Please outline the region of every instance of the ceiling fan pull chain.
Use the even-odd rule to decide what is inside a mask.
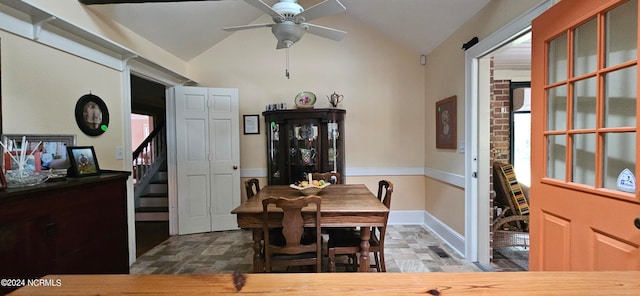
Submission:
[[[286,66],[285,75],[287,79],[290,79],[289,66],[289,49],[287,46],[286,51]]]

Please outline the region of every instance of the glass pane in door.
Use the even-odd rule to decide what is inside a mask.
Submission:
[[[597,67],[597,22],[595,18],[591,20],[575,29],[574,40],[574,71],[573,75],[574,77],[595,71]]]
[[[633,60],[637,58],[637,44],[638,0],[632,0],[606,13],[606,35],[605,52],[606,50],[605,62],[607,67]]]
[[[547,162],[547,177],[548,177],[564,181],[566,178],[566,145],[567,143],[565,135],[549,135],[548,138],[548,149],[547,153],[548,157]]]
[[[574,106],[573,111],[573,129],[592,129],[596,127],[597,116],[596,111],[596,95],[597,81],[595,77],[577,81],[574,83],[573,96],[573,102]]]
[[[596,150],[596,138],[594,133],[590,133],[588,134],[577,134],[573,135],[573,155],[572,182],[594,186],[595,186],[595,174],[596,166],[595,168]]]
[[[636,145],[636,134],[631,132],[626,133],[608,133],[604,135],[604,158],[603,188],[618,190],[617,182],[620,175],[627,168],[631,173],[635,173]],[[623,182],[628,182],[625,175]]]
[[[329,166],[333,172],[338,172],[338,153],[339,149],[338,149],[339,129],[338,123],[334,122],[327,123],[328,131],[328,162]]]
[[[568,75],[567,70],[568,61],[567,52],[567,34],[563,34],[552,41],[549,44],[548,71],[548,83],[550,84],[567,79]]]
[[[605,91],[605,106],[604,123],[605,127],[636,127],[636,115],[637,87],[636,83],[637,79],[637,66],[634,66],[614,71],[605,75],[604,83]]]
[[[548,123],[547,130],[566,130],[567,104],[567,89],[566,85],[560,85],[562,86],[555,87],[548,90]]]

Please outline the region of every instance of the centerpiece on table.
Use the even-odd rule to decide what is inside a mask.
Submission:
[[[290,185],[291,188],[298,190],[305,195],[314,195],[320,193],[323,189],[332,184],[323,180],[312,180],[312,174],[308,174],[308,180],[301,181]]]

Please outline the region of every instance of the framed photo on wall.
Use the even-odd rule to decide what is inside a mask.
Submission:
[[[260,134],[259,116],[260,115],[243,115],[244,127],[244,134]]]
[[[67,154],[71,165],[68,171],[67,175],[70,177],[83,177],[87,176],[98,175],[100,171],[94,148],[93,146],[68,146],[67,149]]]
[[[457,96],[452,96],[436,102],[436,148],[451,149],[457,149],[457,118],[456,116],[457,112],[456,107]]]

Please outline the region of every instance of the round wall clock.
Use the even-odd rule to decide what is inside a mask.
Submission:
[[[106,105],[100,97],[92,94],[85,94],[77,102],[75,108],[75,116],[78,126],[86,135],[93,136],[98,136],[104,133],[108,129],[109,119],[109,113]]]

